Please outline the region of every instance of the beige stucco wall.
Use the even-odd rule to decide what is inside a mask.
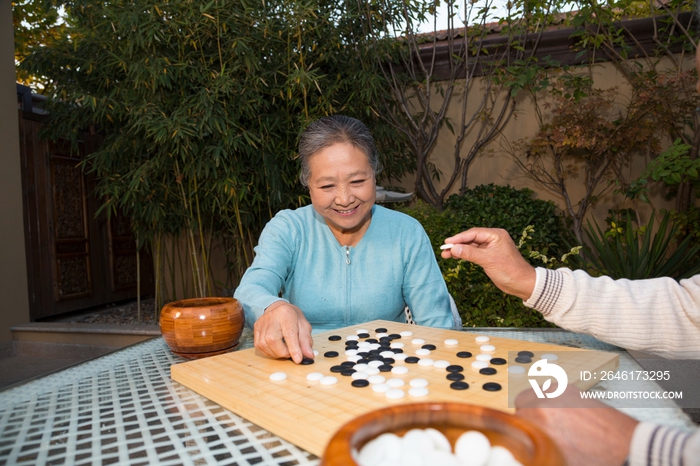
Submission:
[[[524,176],[517,164],[507,150],[507,146],[520,139],[533,137],[538,129],[538,123],[534,113],[534,105],[532,100],[522,92],[516,98],[516,113],[509,121],[501,135],[493,142],[489,144],[473,162],[468,173],[467,187],[472,188],[478,185],[492,183],[500,185],[508,184],[517,188],[529,188],[535,191],[535,197],[553,201],[561,208],[566,207],[562,198],[545,191],[532,180]],[[431,153],[431,160],[442,173],[439,189],[443,189],[453,169],[455,137],[447,128],[443,128],[439,134],[439,138]],[[629,86],[614,66],[607,64],[599,64],[590,69],[596,87],[603,89],[618,86],[621,103],[629,96]],[[602,226],[609,209],[618,209],[632,207],[621,195],[614,195],[610,189],[599,201],[591,212],[594,219]],[[447,115],[455,128],[459,123],[461,118],[462,98],[456,94],[449,106]],[[628,180],[639,176],[650,159],[637,158],[627,173]],[[467,115],[471,116],[484,92],[475,88],[468,97]],[[583,196],[582,179],[577,179],[568,184],[573,202],[579,199]],[[659,196],[654,196],[653,203],[656,208],[673,208],[673,201],[668,201]],[[408,191],[414,191],[415,176],[411,175],[402,180],[401,186]],[[475,140],[475,136],[469,136],[463,143],[461,153],[463,158]],[[640,205],[644,222],[647,221],[651,210],[647,205]],[[450,192],[457,192],[459,188],[459,180]],[[692,67],[693,63],[691,59],[687,61],[687,67]],[[434,102],[436,109],[439,102]]]
[[[0,218],[0,295],[2,302],[0,309],[0,344],[9,342],[11,338],[10,327],[15,324],[29,322],[29,309],[25,255],[20,163],[19,133],[14,61],[14,43],[11,2],[7,0],[0,0],[0,142]]]

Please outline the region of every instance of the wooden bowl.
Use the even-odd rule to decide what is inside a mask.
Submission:
[[[549,437],[531,422],[504,412],[474,405],[451,402],[427,402],[397,405],[370,412],[349,422],[339,429],[332,438],[326,448],[321,461],[321,466],[344,466],[355,465],[351,452],[353,448],[359,451],[367,442],[384,433],[391,432],[401,436],[410,429],[432,427],[442,432],[449,440],[453,448],[460,435],[469,430],[478,430],[485,434],[493,445],[499,445],[509,449],[516,459],[524,465],[549,466],[564,466],[565,462],[557,447]]]
[[[166,304],[161,311],[160,318],[160,326],[162,335],[165,341],[174,353],[189,359],[196,359],[224,353],[232,350],[237,346],[244,326],[244,315],[242,307],[238,301],[232,298],[207,297],[181,300]]]

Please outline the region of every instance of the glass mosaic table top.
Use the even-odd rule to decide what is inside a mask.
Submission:
[[[4,391],[0,393],[0,464],[25,465],[49,464],[192,465],[316,465],[320,462],[317,457],[270,433],[171,380],[170,366],[185,360],[171,353],[162,338],[156,338]],[[482,334],[608,351],[620,351],[620,369],[639,368],[638,364],[623,350],[586,336],[562,331],[479,329],[468,329]],[[690,428],[692,424],[681,410],[669,404],[669,408],[625,410],[634,418]],[[240,348],[251,347],[251,334],[245,334]]]

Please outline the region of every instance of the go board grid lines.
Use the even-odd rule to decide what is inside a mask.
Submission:
[[[495,375],[481,375],[469,366],[480,351],[472,333],[424,327],[385,321],[375,321],[314,335],[314,348],[319,353],[313,365],[297,365],[290,361],[282,361],[265,357],[253,349],[188,362],[172,367],[172,377],[195,391],[301,447],[317,455],[321,455],[330,437],[342,424],[359,415],[394,404],[416,401],[455,401],[475,404],[510,412],[515,411],[508,407],[508,374],[505,366],[500,366]],[[409,330],[415,335],[397,340],[405,344],[404,353],[412,356],[423,345],[410,343],[416,337],[438,346],[428,357],[437,360],[441,359],[464,366],[465,381],[471,386],[468,390],[458,391],[450,389],[445,370],[397,361],[393,365],[409,367],[409,372],[403,376],[384,372],[380,375],[402,379],[407,385],[401,388],[407,391],[409,381],[414,378],[426,378],[429,382],[429,396],[416,398],[407,396],[400,400],[388,400],[384,394],[374,392],[371,387],[355,388],[350,385],[352,378],[333,373],[338,379],[337,385],[325,386],[306,380],[306,375],[311,372],[331,373],[330,368],[346,359],[343,355],[347,335],[355,334],[358,329],[368,329],[373,338],[377,327],[386,327],[391,334]],[[556,352],[560,354],[572,351],[589,355],[587,369],[602,367],[612,369],[617,366],[618,355],[496,337],[492,337],[490,343],[496,346],[493,356],[508,359],[508,352],[526,349],[540,354]],[[484,382],[496,382],[504,388],[500,391],[489,392],[482,389]],[[287,379],[277,382],[270,381],[269,376],[275,372],[286,372]],[[580,382],[575,374],[570,373],[570,379],[582,388],[589,388],[594,383]],[[473,356],[468,359],[456,358],[456,352],[467,349]],[[334,358],[323,357],[328,350],[338,351],[342,356]],[[459,345],[447,346],[443,343],[446,338],[458,339]],[[529,388],[526,377],[522,377],[520,390]],[[342,335],[341,341],[329,341],[329,335]],[[566,368],[576,367],[578,362],[564,364]]]

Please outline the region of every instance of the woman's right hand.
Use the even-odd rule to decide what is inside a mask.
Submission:
[[[277,301],[269,306],[258,320],[254,323],[254,346],[266,355],[276,358],[290,358],[299,365],[304,357],[313,359],[314,355],[312,347],[311,326],[299,308],[285,301]]]

